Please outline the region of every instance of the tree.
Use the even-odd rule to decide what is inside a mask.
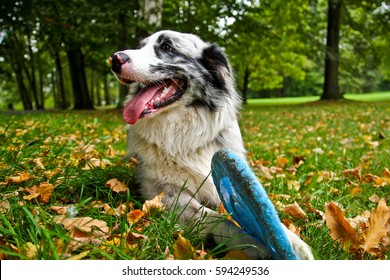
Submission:
[[[340,56],[339,51],[340,29],[341,9],[343,1],[341,0],[328,0],[327,33],[327,37],[325,59],[324,86],[323,94],[321,96],[321,100],[338,100],[343,99],[343,94],[340,90],[339,85],[339,60]]]

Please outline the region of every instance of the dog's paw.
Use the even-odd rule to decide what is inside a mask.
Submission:
[[[314,260],[314,255],[313,257],[312,251],[309,245],[308,245],[296,235],[290,231],[288,230],[287,229],[287,234],[290,241],[290,243],[293,249],[295,254],[299,260]]]

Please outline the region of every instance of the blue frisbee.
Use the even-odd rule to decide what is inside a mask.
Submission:
[[[244,230],[255,238],[267,248],[272,259],[283,260],[293,260],[297,259],[288,239],[274,206],[270,200],[265,190],[245,161],[232,152],[227,150],[221,150],[214,154],[212,161],[212,174],[213,180],[223,204],[225,208]]]

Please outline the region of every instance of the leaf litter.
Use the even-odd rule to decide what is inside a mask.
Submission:
[[[374,172],[378,155],[382,152],[384,143],[388,142],[387,132],[389,128],[385,121],[367,123],[363,120],[367,115],[350,114],[361,133],[352,137],[347,129],[337,125],[328,125],[327,119],[336,119],[341,112],[324,113],[310,111],[300,113],[287,113],[286,118],[266,112],[255,116],[265,116],[266,120],[261,122],[253,118],[247,118],[242,120],[244,138],[248,149],[248,161],[262,183],[267,189],[270,197],[280,211],[283,222],[295,233],[305,239],[305,228],[311,226],[321,227],[326,226],[331,237],[356,259],[366,258],[383,259],[389,253],[390,227],[388,215],[389,209],[383,196],[388,190],[390,183],[390,174],[388,166]],[[0,185],[3,189],[16,186],[19,190],[12,189],[7,193],[1,194],[0,210],[3,215],[11,212],[10,200],[19,198],[18,204],[28,203],[46,205],[51,212],[62,217],[65,224],[59,223],[66,230],[71,242],[55,241],[63,258],[88,258],[91,243],[108,252],[119,243],[130,251],[151,238],[143,234],[150,224],[150,214],[165,209],[160,196],[156,197],[155,202],[148,202],[138,209],[128,202],[111,205],[104,201],[92,201],[90,207],[97,208],[100,214],[98,219],[87,216],[72,216],[69,212],[73,205],[63,205],[51,198],[59,184],[63,183],[65,176],[64,167],[71,166],[78,167],[82,170],[105,169],[115,164],[114,159],[124,155],[123,149],[117,150],[113,145],[117,142],[124,141],[123,126],[97,133],[100,123],[94,120],[89,122],[87,132],[68,129],[72,133],[42,136],[43,140],[31,139],[24,141],[32,130],[45,130],[45,125],[37,121],[29,121],[25,128],[6,132],[6,136],[13,141],[5,148],[16,157],[23,154],[23,149],[29,145],[38,145],[40,151],[24,159],[20,164],[31,168],[15,169],[7,162],[0,159],[0,167],[8,170],[10,175],[4,176]],[[177,233],[178,248],[188,246],[187,250],[175,251],[173,246],[165,248],[166,258],[184,257],[180,252],[191,252],[189,258],[201,258],[207,255],[205,248],[194,248],[190,241]],[[377,206],[370,211],[366,208],[341,210],[343,202],[336,198],[350,195],[360,199],[368,190],[367,204]],[[26,242],[20,249],[0,235],[0,243],[12,251],[27,255],[31,258],[37,257],[34,251],[40,248],[40,244]],[[111,188],[114,194],[127,193],[127,185],[115,178],[104,187]],[[129,227],[118,234],[119,223],[110,226],[104,225],[110,216],[123,217]],[[53,142],[57,146],[65,146],[69,154],[58,157],[53,165],[49,157],[55,148]],[[306,195],[322,188],[320,195],[329,197],[327,205],[318,205],[315,195]],[[337,168],[327,168],[323,163],[329,161],[340,163],[350,161],[354,164]],[[352,161],[351,155],[361,148],[360,161]],[[314,119],[318,117],[317,123],[305,124],[306,119]],[[299,129],[292,127],[291,120],[300,122]],[[232,258],[241,258],[239,252],[231,252]],[[136,165],[138,160],[131,158],[130,165]],[[331,142],[338,143],[340,147],[330,147]],[[278,184],[285,186],[273,192]],[[326,135],[318,136],[317,132],[326,132]],[[104,149],[99,148],[99,143],[104,143]],[[331,202],[333,197],[339,204]],[[4,254],[0,258],[7,258]]]

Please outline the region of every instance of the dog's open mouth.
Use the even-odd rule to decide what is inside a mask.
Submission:
[[[163,81],[155,82],[151,83],[147,85],[136,94],[134,98],[129,101],[125,106],[123,113],[123,117],[126,122],[130,124],[135,124],[139,119],[156,112],[161,108],[165,107],[172,104],[178,100],[184,93],[187,86],[186,81],[181,79],[168,79]]]

